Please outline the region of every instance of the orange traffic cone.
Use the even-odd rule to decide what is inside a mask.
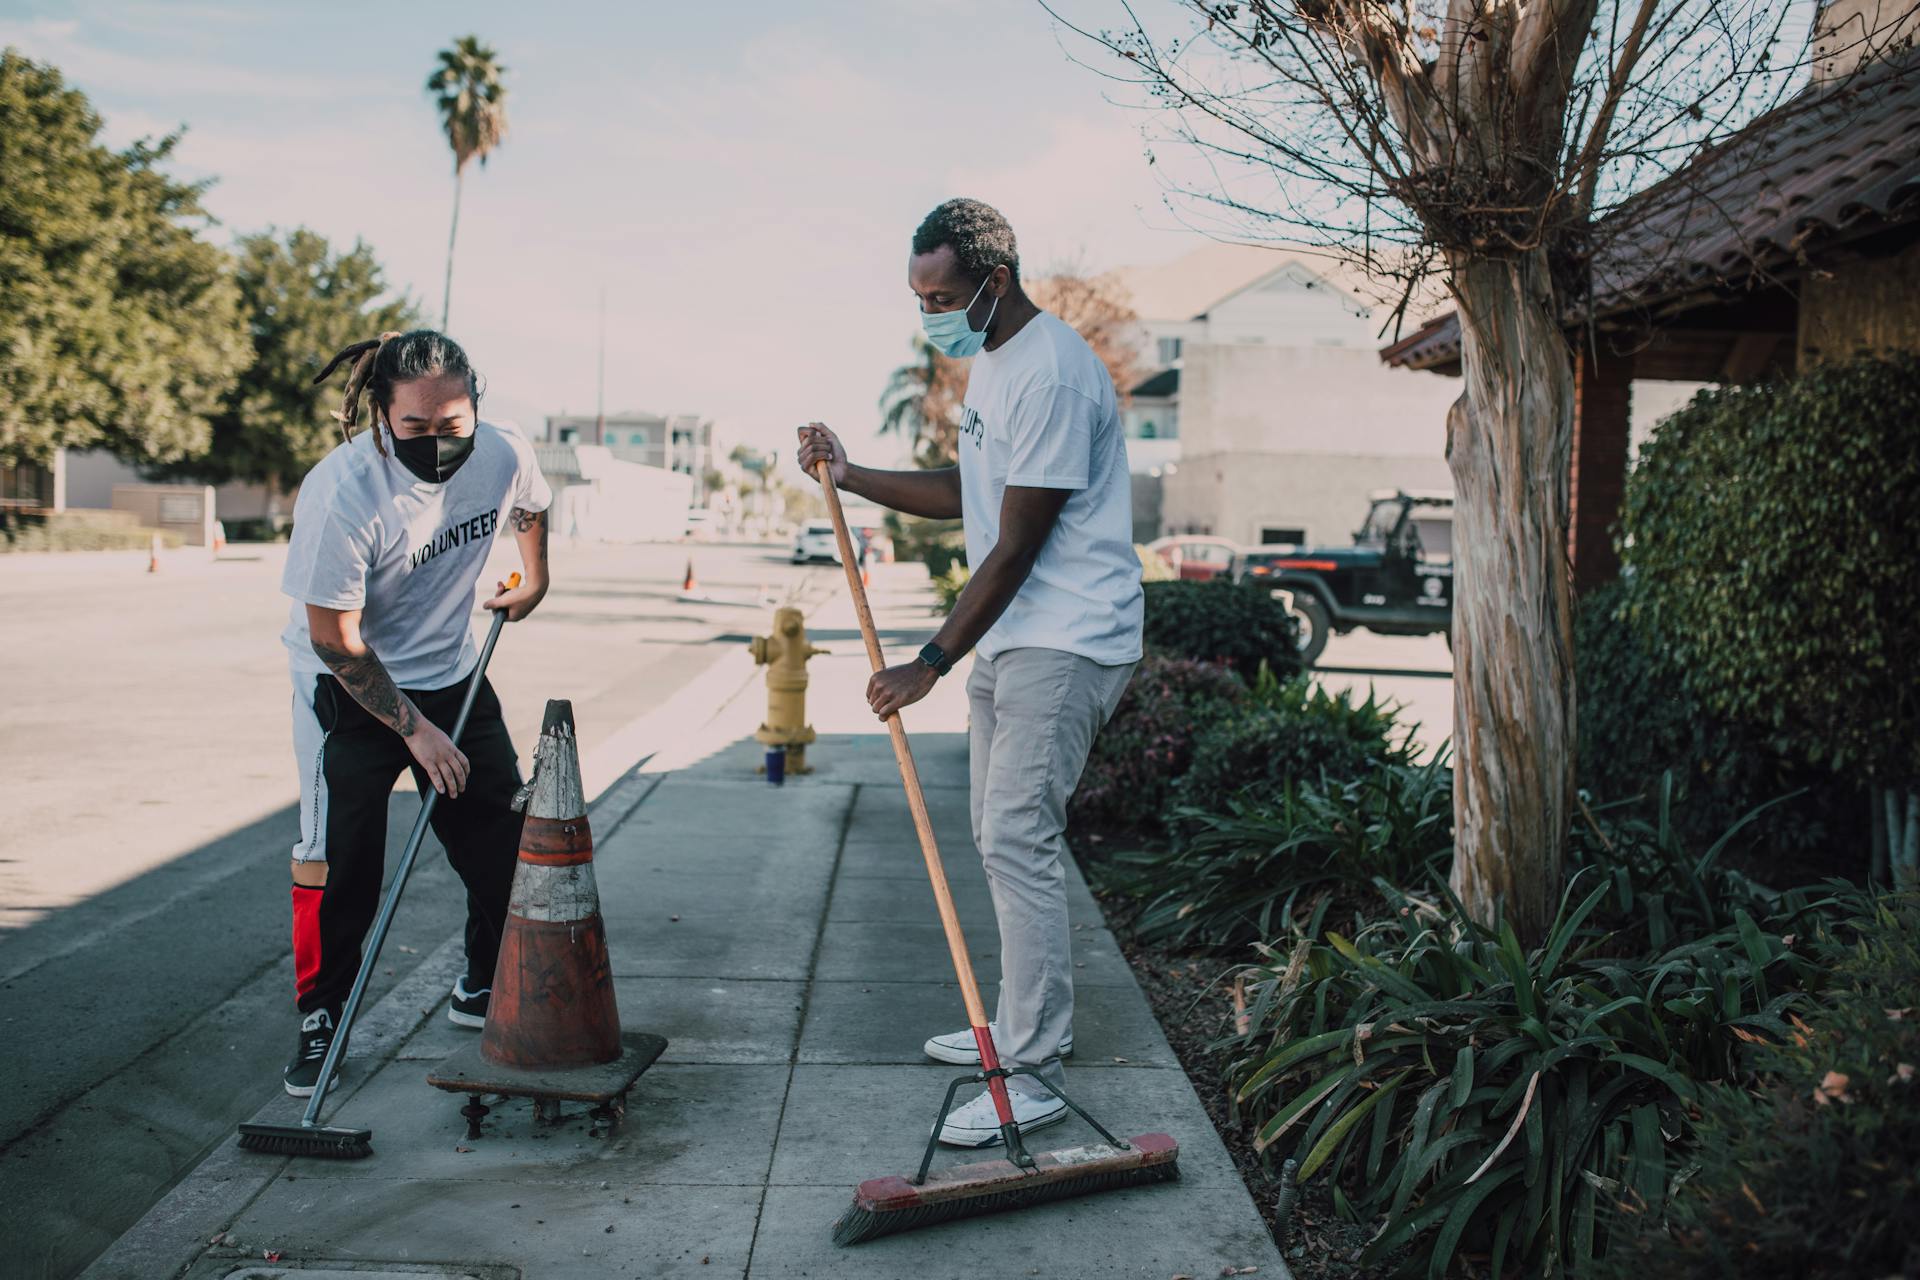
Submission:
[[[862,587],[871,588],[872,582],[871,574],[868,562],[868,551],[864,543],[858,557],[858,566],[860,571]]]
[[[692,558],[689,556],[682,586],[682,593],[691,593],[697,590],[697,582]]]
[[[549,701],[531,780],[515,800],[527,812],[485,1027],[478,1043],[447,1058],[427,1078],[437,1088],[469,1094],[469,1139],[481,1136],[480,1121],[490,1110],[479,1099],[485,1093],[534,1098],[538,1118],[564,1099],[595,1103],[595,1122],[615,1123],[623,1115],[626,1091],[667,1046],[661,1036],[621,1032],[598,893],[571,704],[563,699]]]
[[[158,555],[160,548],[160,535],[157,531],[150,535],[148,573],[155,573],[159,572],[159,560]]]

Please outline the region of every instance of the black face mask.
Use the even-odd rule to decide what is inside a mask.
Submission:
[[[475,435],[471,433],[465,436],[431,435],[392,439],[395,457],[415,476],[428,483],[442,483],[451,478],[470,456],[474,446]]]

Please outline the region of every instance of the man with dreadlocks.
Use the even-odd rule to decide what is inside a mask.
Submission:
[[[521,822],[510,801],[520,782],[517,758],[491,685],[482,681],[461,745],[448,736],[478,659],[469,622],[477,583],[502,520],[512,527],[524,568],[522,586],[499,590],[484,606],[518,622],[535,608],[548,590],[547,516],[551,493],[522,434],[478,418],[480,384],[463,349],[439,332],[420,330],[355,344],[335,355],[316,383],[344,364],[350,369],[340,418],[344,440],[308,474],[300,488],[282,590],[294,600],[283,640],[290,654],[294,745],[301,786],[300,837],[292,851],[293,946],[300,1031],[284,1087],[295,1096],[311,1096],[361,959],[362,941],[376,914],[384,867],[388,797],[403,768],[442,795],[431,821],[467,891],[466,972],[453,988],[449,1017],[461,1026],[483,1026],[516,861]],[[369,430],[357,433],[363,397],[368,401]]]

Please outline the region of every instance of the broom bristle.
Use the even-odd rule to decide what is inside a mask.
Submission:
[[[364,1158],[372,1154],[371,1130],[325,1126],[276,1125],[246,1123],[240,1126],[238,1144],[242,1149],[269,1154],[340,1159]]]
[[[919,1189],[901,1179],[882,1179],[862,1186],[853,1203],[832,1226],[835,1244],[845,1246],[958,1219],[1012,1210],[1097,1193],[1179,1180],[1178,1145],[1163,1135],[1146,1135],[1125,1151],[1107,1147],[1081,1148],[1039,1156],[1037,1171],[1022,1172],[1003,1159],[935,1174]]]

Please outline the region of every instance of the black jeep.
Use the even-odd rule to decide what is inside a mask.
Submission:
[[[1286,599],[1299,624],[1301,659],[1312,666],[1324,649],[1331,631],[1344,635],[1358,627],[1389,635],[1444,634],[1450,643],[1452,603],[1452,495],[1443,493],[1384,490],[1370,494],[1370,511],[1351,548],[1249,548],[1238,557],[1232,570],[1236,581],[1270,586],[1276,596]]]

